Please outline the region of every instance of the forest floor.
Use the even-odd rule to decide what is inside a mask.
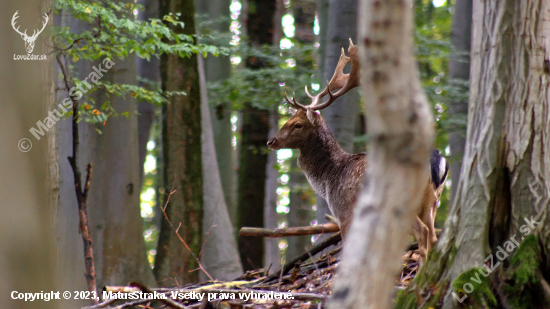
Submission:
[[[325,308],[325,303],[331,293],[332,288],[336,275],[341,250],[339,233],[326,239],[321,243],[313,247],[309,251],[290,261],[280,269],[270,273],[269,269],[261,269],[249,271],[234,280],[225,282],[213,281],[191,284],[175,288],[148,288],[138,283],[133,283],[128,286],[117,286],[105,287],[105,291],[117,294],[124,293],[141,293],[147,297],[132,301],[111,299],[97,305],[84,308],[89,309],[105,308],[109,309],[136,308],[195,308],[199,309],[214,308],[274,308]],[[400,275],[396,277],[396,290],[405,288],[415,276],[419,266],[417,261],[418,257],[416,244],[411,244],[403,256],[403,263]],[[332,249],[313,261],[311,257],[328,249]],[[158,300],[161,293],[165,299]]]

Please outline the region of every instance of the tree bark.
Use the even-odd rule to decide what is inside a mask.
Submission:
[[[0,274],[1,280],[0,293],[3,297],[2,306],[8,308],[37,308],[36,303],[19,299],[11,299],[10,294],[14,291],[26,292],[55,291],[59,290],[55,269],[55,231],[52,218],[56,211],[50,207],[52,194],[50,184],[44,183],[52,179],[47,176],[52,163],[48,161],[51,153],[46,136],[38,141],[28,130],[36,126],[36,122],[47,117],[45,109],[52,105],[51,89],[48,85],[53,81],[53,68],[37,61],[13,61],[13,55],[26,54],[24,42],[18,34],[10,27],[1,27],[0,38],[3,43],[0,53],[0,66],[3,76],[0,86],[2,109],[0,116],[0,140],[2,147],[0,151],[0,193],[2,197],[2,216],[0,216],[0,257]],[[37,26],[41,26],[41,16],[48,12],[43,1],[10,2],[4,3],[0,15],[3,20],[11,20],[15,12],[19,11],[20,19]],[[47,27],[39,37],[33,53],[36,55],[47,54],[51,36]],[[74,301],[54,300],[47,302],[39,300],[42,308],[76,308]],[[27,138],[32,144],[28,142],[21,142],[21,138]],[[18,149],[19,144],[23,150],[28,149],[25,153]],[[49,16],[51,21],[53,14]]]
[[[122,116],[108,120],[104,125],[91,125],[80,136],[82,145],[87,141],[93,146],[89,148],[89,159],[82,155],[76,165],[92,163],[94,167],[94,174],[88,196],[88,211],[92,237],[94,244],[94,255],[98,286],[124,284],[130,281],[139,281],[149,285],[154,285],[154,278],[147,258],[143,233],[143,226],[140,209],[140,185],[137,118],[134,114],[137,110],[137,101],[129,97],[117,97],[109,95],[107,91],[99,90],[96,103],[110,100],[114,110],[128,112],[131,116],[127,118]],[[113,60],[116,64],[102,77],[107,81],[120,84],[136,84],[135,56],[130,56],[124,60]],[[101,130],[101,134],[95,131],[95,126]],[[93,70],[88,67],[88,73]]]
[[[321,89],[332,77],[340,56],[342,48],[348,46],[350,37],[356,43],[357,31],[357,0],[347,0],[343,1],[335,0],[329,0],[328,13],[327,29],[321,31],[326,31],[325,46],[320,45],[320,49],[323,49],[324,60],[321,84]],[[353,140],[355,129],[355,123],[358,118],[360,104],[358,90],[351,90],[344,96],[337,99],[333,104],[326,108],[321,112],[327,124],[332,131],[343,150],[351,153],[353,150]],[[331,214],[327,203],[322,197],[318,196],[317,201],[317,221],[320,223],[326,223],[325,214]]]
[[[468,130],[461,174],[454,203],[435,251],[429,257],[425,274],[398,299],[402,303],[416,303],[416,296],[435,286],[440,291],[426,303],[443,303],[443,308],[477,308],[499,305],[504,308],[517,308],[527,305],[537,308],[548,308],[550,304],[543,286],[548,284],[550,267],[547,253],[550,248],[550,218],[548,214],[550,206],[550,177],[548,173],[550,144],[549,135],[550,131],[548,91],[550,85],[548,63],[550,47],[547,37],[550,26],[550,4],[546,1],[474,1],[473,8],[472,41]],[[528,271],[518,269],[518,262],[531,264]],[[509,245],[512,238],[521,243],[520,247]],[[484,279],[478,283],[469,279],[476,276]],[[525,250],[532,250],[526,259]],[[518,276],[529,279],[518,281]],[[486,289],[489,285],[495,289]]]
[[[238,212],[237,225],[238,230],[243,226],[254,227],[264,227],[264,212],[265,190],[267,155],[267,143],[269,128],[269,111],[263,110],[246,103],[243,112],[242,137],[240,152],[237,208]],[[272,45],[274,29],[273,15],[276,10],[276,0],[248,0],[248,7],[247,32],[251,46]],[[255,269],[263,265],[264,246],[263,239],[239,237],[239,249],[243,266],[245,270]],[[263,66],[263,62],[253,56],[245,60],[248,68],[259,68]]]
[[[181,57],[177,55],[162,55],[161,60],[161,78],[163,91],[186,91],[186,96],[177,95],[171,96],[168,103],[162,106],[163,120],[163,136],[164,178],[163,182],[166,208],[166,214],[171,224],[164,217],[162,220],[154,271],[156,279],[167,285],[175,285],[187,282],[197,282],[200,273],[196,270],[199,266],[199,253],[202,246],[203,210],[203,180],[202,167],[200,89],[197,67],[197,56]],[[190,35],[196,35],[194,19],[194,6],[192,0],[160,0],[159,13],[163,16],[171,12],[181,12],[180,20],[185,23],[185,28],[175,27],[174,32]],[[176,229],[184,242],[180,241]]]
[[[451,83],[456,80],[464,82],[469,80],[470,70],[470,50],[471,36],[472,14],[472,0],[457,0],[454,6],[454,11],[452,26],[452,42],[454,50],[458,54],[455,59],[449,60],[449,75]],[[450,173],[452,182],[451,193],[451,201],[453,201],[457,190],[464,151],[466,139],[466,128],[460,127],[449,133],[449,142],[451,151],[450,164]],[[448,110],[449,118],[466,118],[468,111],[468,103],[465,99],[464,101],[453,101]],[[456,83],[459,88],[461,83]],[[468,91],[467,87],[464,92]]]
[[[216,156],[226,205],[233,225],[236,223],[236,201],[237,187],[235,179],[235,151],[232,144],[233,135],[231,119],[231,102],[225,102],[214,107],[210,106],[210,113],[212,121],[212,128],[214,135],[214,140],[216,151]],[[204,59],[204,65],[206,81],[209,82],[221,81],[230,77],[231,73],[231,64],[229,56],[220,56],[218,57],[208,57]],[[211,21],[216,21],[222,18],[228,19],[230,14],[229,8],[230,4],[230,0],[214,0],[202,1],[196,0],[195,4],[198,13],[207,15]],[[215,23],[212,30],[216,30],[222,33],[229,31],[229,21]]]
[[[201,260],[203,266],[214,279],[221,280],[231,280],[241,275],[243,272],[232,225],[229,216],[222,188],[219,170],[217,164],[213,133],[210,116],[203,66],[203,59],[199,57],[198,61],[201,86],[202,141],[203,170],[204,180],[204,205],[203,234],[204,244],[202,249]],[[201,281],[208,279],[202,274]]]
[[[277,151],[270,151],[268,155],[268,161],[266,167],[266,189],[264,205],[264,227],[269,228],[278,228],[279,216],[277,212],[277,192],[279,172],[276,168],[277,160]],[[281,255],[279,245],[279,239],[264,239],[265,248],[264,263],[264,267],[277,266],[281,263]],[[278,130],[278,109],[277,106],[272,109],[269,118],[269,125],[270,127],[268,136],[274,136]]]
[[[342,261],[328,308],[389,308],[394,290],[395,277],[401,265],[401,255],[408,242],[408,236],[419,207],[428,176],[429,155],[433,145],[433,120],[427,99],[423,93],[413,55],[413,14],[411,1],[381,1],[374,0],[361,2],[359,24],[360,33],[358,43],[362,68],[361,73],[370,142],[368,153],[369,160],[365,186],[359,195],[354,218],[347,238],[344,243]]]

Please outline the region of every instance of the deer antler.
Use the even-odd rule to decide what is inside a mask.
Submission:
[[[341,55],[332,78],[323,91],[315,96],[311,96],[306,85],[305,88],[306,93],[312,101],[310,105],[305,106],[297,102],[294,94],[292,101],[285,95],[285,100],[291,105],[298,109],[320,110],[326,108],[338,98],[350,90],[360,85],[360,67],[357,46],[353,44],[351,38],[348,50],[349,57],[346,56],[343,47]],[[351,61],[351,71],[348,75],[343,73],[344,67]],[[328,94],[329,96],[328,100],[322,103],[318,103],[320,99]],[[334,90],[337,92],[332,92]]]
[[[36,30],[33,31],[33,35],[29,37],[26,32],[27,30],[24,32],[19,31],[19,27],[18,25],[16,29],[16,24],[15,20],[21,16],[18,16],[18,11],[16,11],[12,18],[11,24],[14,30],[22,36],[33,39],[35,38],[44,30],[48,23],[49,19],[48,14],[47,16],[46,12],[44,18],[46,19],[44,23],[43,21],[43,25],[42,29],[37,32],[36,31]]]
[[[28,37],[27,33],[26,35],[26,29],[24,33],[20,32],[19,30],[19,26],[16,28],[15,20],[21,16],[18,16],[18,11],[16,11],[12,18],[11,24],[14,30],[22,36]]]
[[[34,38],[36,37],[44,30],[48,23],[49,19],[48,15],[45,12],[45,22],[43,22],[43,26],[41,30],[39,30],[35,35],[36,30],[33,31],[33,35],[30,37]]]

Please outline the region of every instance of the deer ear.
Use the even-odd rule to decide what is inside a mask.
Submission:
[[[311,124],[316,125],[318,124],[318,116],[314,110],[308,108],[306,114],[307,118]]]
[[[290,114],[293,116],[296,114],[297,110],[297,109],[290,107],[289,110]]]

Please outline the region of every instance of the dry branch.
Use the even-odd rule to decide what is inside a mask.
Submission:
[[[84,245],[84,255],[86,272],[85,274],[88,290],[94,295],[98,295],[97,291],[95,269],[93,255],[93,242],[89,231],[87,213],[87,200],[93,168],[91,163],[88,164],[84,186],[82,186],[81,174],[78,165],[78,152],[79,144],[78,121],[78,101],[70,94],[70,98],[73,104],[72,127],[72,156],[67,157],[73,171],[74,183],[78,206],[79,216],[79,230],[81,234]],[[63,75],[63,79],[67,92],[70,88],[68,72],[61,59],[62,54],[61,52],[55,57]],[[97,304],[100,300],[96,298],[92,298],[92,303]]]
[[[279,228],[272,230],[263,228],[245,227],[241,228],[239,232],[239,236],[264,237],[280,237],[295,236],[308,235],[328,233],[339,232],[339,226],[333,223],[327,223],[319,225],[303,227]]]

